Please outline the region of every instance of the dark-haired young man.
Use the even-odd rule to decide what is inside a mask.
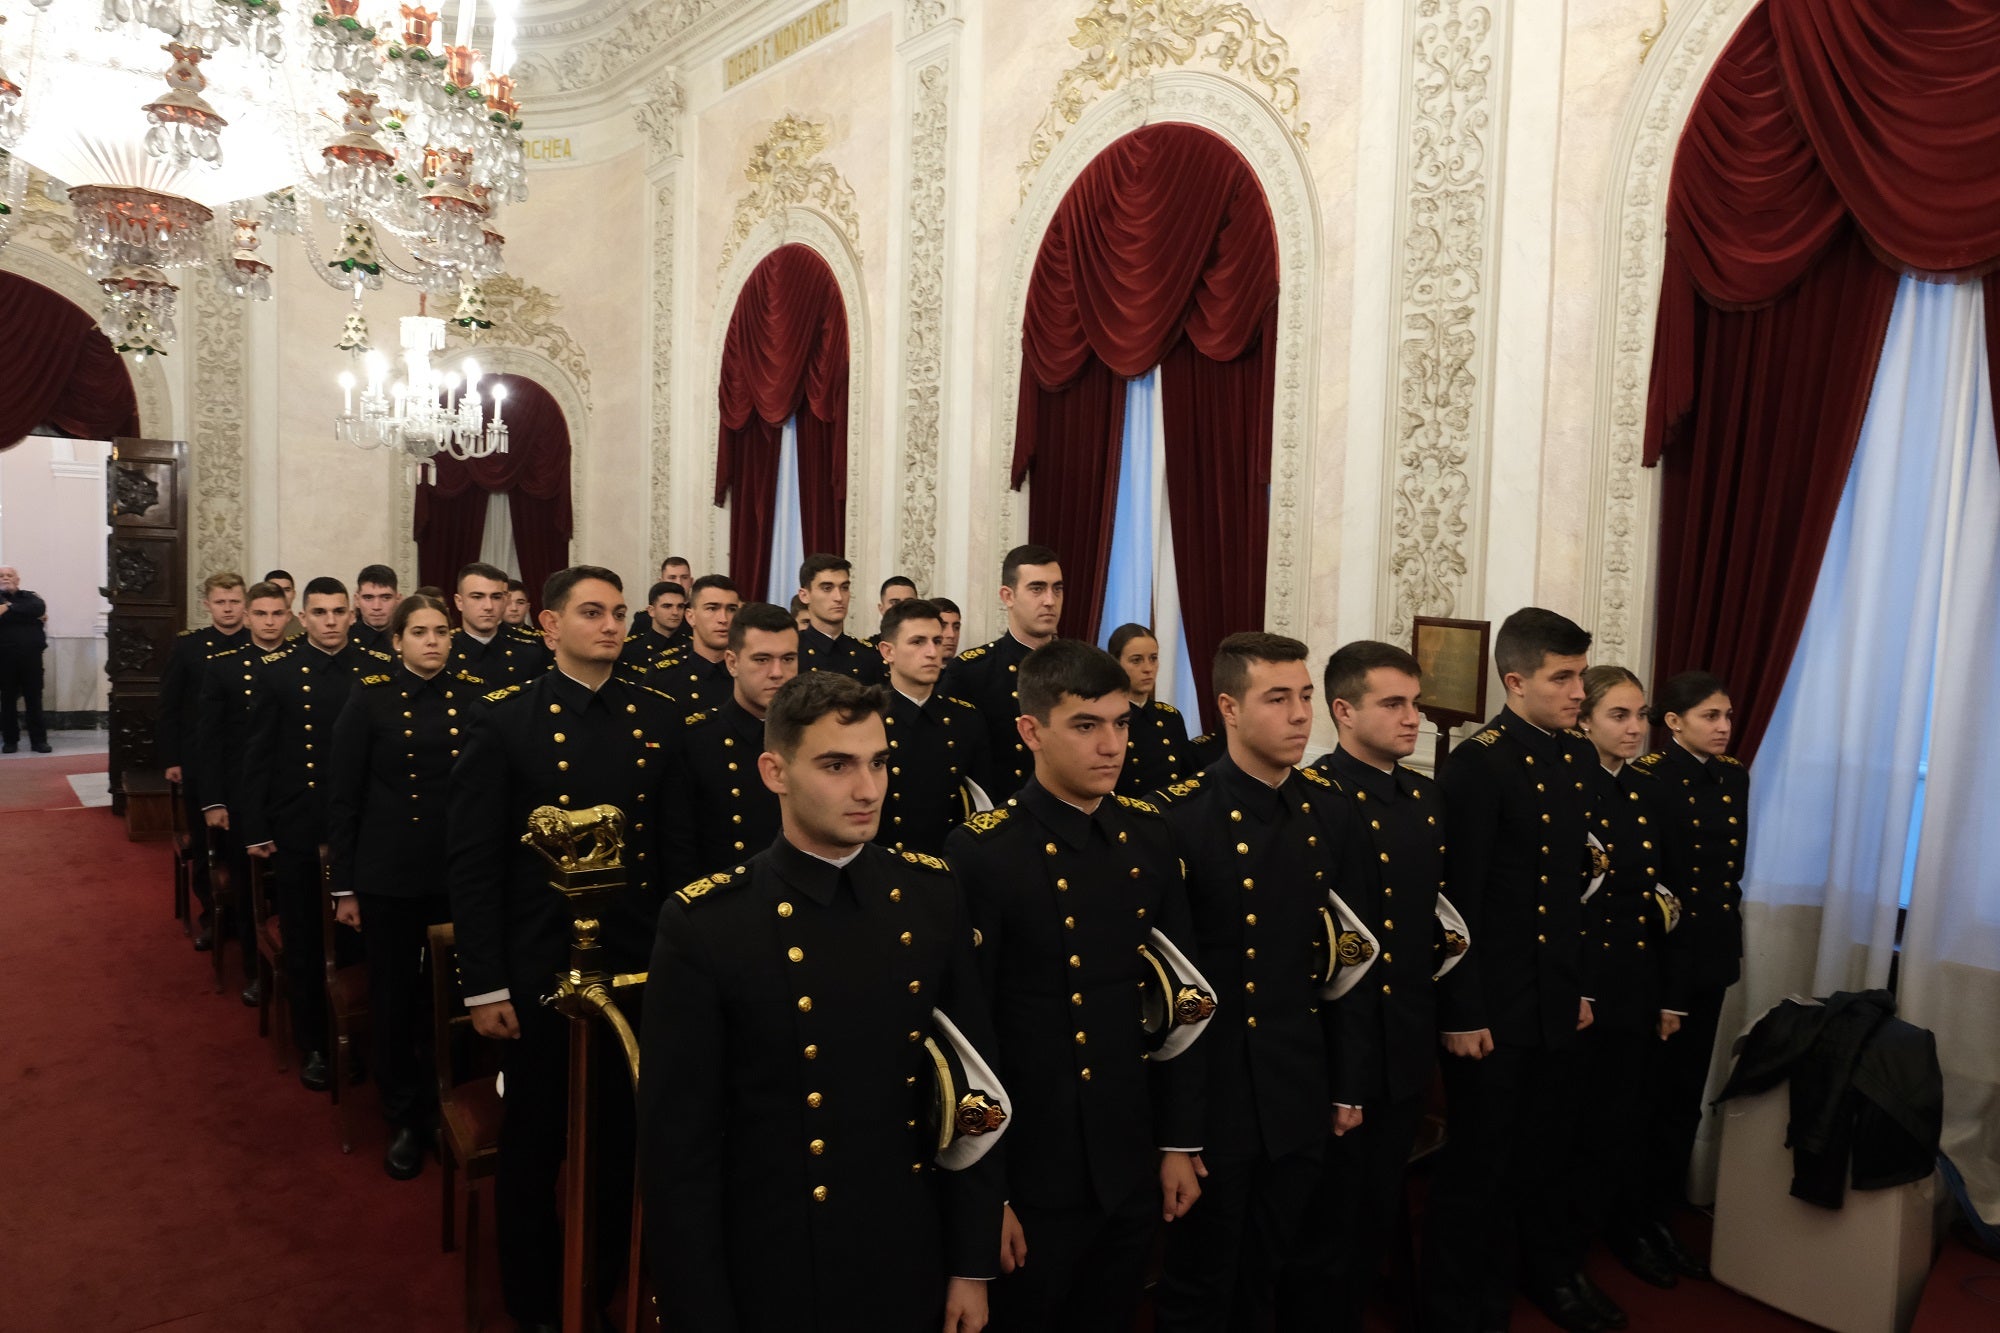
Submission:
[[[945,844],[972,906],[982,980],[994,1008],[1000,1066],[1008,1074],[1019,1122],[1008,1152],[1000,1279],[992,1291],[995,1333],[1096,1332],[1130,1328],[1156,1228],[1185,1215],[1201,1195],[1195,1156],[1203,1148],[1198,1080],[1168,1078],[1206,1022],[1196,1007],[1177,1038],[1170,1018],[1183,983],[1206,993],[1186,956],[1193,951],[1186,893],[1172,837],[1156,806],[1114,793],[1126,748],[1129,709],[1124,669],[1105,652],[1079,640],[1055,642],[1025,659],[1020,670],[1021,731],[1034,756],[1035,774],[1006,807],[974,817]],[[1147,1032],[1138,994],[1151,985],[1163,1021]],[[1162,964],[1178,973],[1170,996],[1154,968]]]
[[[1020,712],[1015,678],[1021,663],[1030,652],[1053,640],[1064,602],[1063,572],[1058,554],[1046,546],[1027,544],[1011,549],[1002,561],[1000,599],[1007,613],[1007,631],[992,642],[957,654],[940,685],[948,695],[969,701],[982,712],[988,733],[992,799],[1001,802],[1021,788],[1033,770],[1032,756],[1016,727]]]
[[[1268,1321],[1274,1275],[1291,1259],[1323,1160],[1328,1131],[1336,1116],[1328,1065],[1333,1018],[1322,998],[1357,983],[1368,959],[1359,943],[1342,939],[1350,915],[1337,895],[1366,880],[1362,846],[1347,805],[1319,774],[1296,768],[1311,733],[1313,686],[1303,643],[1271,634],[1231,634],[1218,645],[1212,677],[1228,752],[1201,775],[1168,788],[1164,813],[1185,868],[1197,951],[1220,1003],[1207,1034],[1175,1077],[1195,1077],[1206,1107],[1199,1140],[1207,1173],[1201,1202],[1169,1231],[1163,1277],[1154,1302],[1160,1333],[1215,1333]]]
[[[285,944],[285,971],[301,1083],[317,1092],[328,1087],[320,861],[327,834],[327,792],[333,727],[359,678],[387,669],[388,656],[353,645],[349,637],[352,614],[346,587],[334,577],[316,577],[304,587],[304,642],[262,657],[254,670],[247,745],[238,789],[243,805],[238,829],[249,856],[275,859],[275,893]]]
[[[804,1328],[839,1333],[975,1333],[986,1324],[986,1283],[997,1270],[1002,1194],[997,1154],[982,1151],[1005,1128],[1004,1097],[977,1052],[992,1049],[965,898],[942,860],[873,845],[891,767],[881,692],[834,672],[799,675],[772,698],[761,751],[750,753],[744,779],[766,785],[779,803],[782,837],[679,890],[662,909],[647,988],[641,1090],[649,1264],[669,1328],[767,1333]],[[945,1147],[925,1110],[946,1059],[978,1072],[954,1089]],[[962,1137],[975,1101],[1003,1100]]]
[[[756,758],[763,746],[767,711],[778,690],[799,672],[798,632],[782,608],[753,601],[734,615],[728,630],[725,669],[732,681],[731,694],[722,703],[686,713],[681,759],[674,791],[676,858],[696,868],[689,873],[736,863],[756,852],[776,836],[779,826],[778,799],[756,776]]]
[[[384,653],[392,653],[389,625],[399,600],[397,575],[389,566],[377,563],[366,566],[356,575],[355,600],[357,619],[352,632],[353,639],[361,647]]]
[[[621,652],[621,663],[652,668],[665,658],[684,648],[690,637],[687,622],[689,594],[679,583],[663,580],[651,585],[645,614],[638,627],[629,635]]]
[[[232,571],[221,571],[204,579],[202,603],[211,624],[183,631],[173,643],[161,680],[158,719],[155,734],[156,754],[170,783],[179,784],[188,830],[201,830],[199,789],[201,785],[199,739],[202,722],[203,683],[218,662],[241,649],[248,637],[244,627],[246,600],[242,576]],[[203,952],[213,947],[212,895],[205,855],[193,857],[193,890],[201,910],[194,931],[194,949]],[[198,852],[206,846],[197,837],[194,848]]]
[[[472,674],[493,687],[522,684],[545,672],[551,664],[551,654],[538,635],[513,631],[503,624],[509,579],[505,572],[489,564],[474,561],[459,570],[454,598],[459,621],[446,671]]]
[[[684,590],[691,592],[695,581],[689,559],[681,556],[670,556],[661,562],[658,574],[659,581],[680,583]]]
[[[963,629],[962,609],[951,598],[933,597],[928,599],[939,610],[941,623],[943,627],[943,660],[947,666],[957,658]]]
[[[546,864],[521,839],[531,811],[543,805],[581,811],[605,803],[625,813],[627,889],[601,915],[600,942],[612,971],[633,972],[644,966],[664,885],[679,874],[667,866],[667,777],[678,741],[679,719],[659,694],[613,676],[628,614],[619,577],[600,566],[575,566],[552,574],[544,589],[539,625],[555,642],[553,669],[487,695],[489,707],[453,769],[449,798],[447,875],[463,990],[477,1032],[505,1042],[506,1113],[501,1132],[494,1207],[507,1312],[525,1326],[555,1325],[560,1318],[561,1242],[554,1187],[565,1152],[568,1036],[564,1019],[538,1002],[568,958],[571,913],[548,882]],[[598,1150],[605,1180],[630,1178],[630,1100],[606,1096]],[[617,1189],[599,1192],[598,1254],[608,1269],[622,1260],[631,1211]]]
[[[946,696],[936,688],[942,665],[942,627],[933,603],[910,598],[893,604],[884,615],[878,647],[892,689],[887,719],[892,755],[888,809],[877,837],[893,848],[939,854],[948,835],[982,802],[987,765],[986,734],[978,711],[965,701]]]
[[[718,708],[734,688],[726,660],[733,622],[743,605],[734,583],[725,576],[712,574],[695,581],[686,621],[689,633],[682,646],[656,658],[651,668],[653,677],[650,683],[672,696],[685,714]]]
[[[880,587],[875,619],[878,626],[891,608],[900,602],[917,599],[918,595],[915,583],[905,576],[896,575],[885,580]],[[878,628],[878,633],[861,637],[861,642],[873,650],[879,643],[881,636]]]
[[[532,631],[530,599],[524,581],[516,579],[508,579],[507,594],[502,615],[502,622],[506,627]]]
[[[851,563],[841,556],[821,553],[806,556],[800,568],[798,596],[806,603],[807,623],[800,631],[800,671],[837,671],[869,684],[881,677],[881,662],[870,646],[844,632],[851,596]]]
[[[273,569],[265,573],[260,581],[272,584],[282,589],[286,602],[287,612],[292,618],[285,628],[285,638],[290,639],[300,637],[305,629],[300,620],[296,602],[296,580],[290,572],[282,569]]]
[[[1280,1325],[1311,1315],[1315,1327],[1358,1333],[1398,1213],[1406,1163],[1423,1117],[1436,1063],[1437,1031],[1434,992],[1434,938],[1446,843],[1445,804],[1436,782],[1401,763],[1417,747],[1421,672],[1415,657],[1391,644],[1358,640],[1332,653],[1323,674],[1323,694],[1338,735],[1338,746],[1312,766],[1350,804],[1370,874],[1341,893],[1374,934],[1380,951],[1366,984],[1333,1006],[1337,1035],[1331,1089],[1336,1105],[1350,1111],[1327,1145],[1327,1161],[1297,1264],[1280,1279]],[[1345,1293],[1328,1303],[1327,1291]]]
[[[1565,1245],[1567,1195],[1548,1186],[1565,1158],[1578,1032],[1593,1020],[1581,979],[1582,894],[1589,879],[1590,796],[1597,754],[1576,726],[1591,635],[1559,613],[1530,607],[1508,616],[1494,639],[1494,660],[1506,690],[1506,704],[1487,727],[1454,749],[1441,780],[1450,819],[1444,890],[1466,921],[1475,944],[1437,990],[1451,1133],[1433,1183],[1426,1221],[1427,1327],[1444,1333],[1505,1327],[1518,1266],[1531,1296],[1560,1327],[1582,1333],[1625,1326],[1624,1316],[1586,1277],[1572,1269]]]

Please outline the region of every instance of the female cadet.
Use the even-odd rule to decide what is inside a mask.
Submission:
[[[1128,747],[1117,790],[1121,795],[1140,796],[1160,790],[1197,770],[1183,718],[1176,709],[1153,698],[1159,667],[1159,642],[1148,627],[1129,622],[1114,630],[1107,649],[1126,671],[1130,704]]]

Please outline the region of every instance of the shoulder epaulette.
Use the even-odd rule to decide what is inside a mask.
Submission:
[[[1569,727],[1563,729],[1565,735],[1578,740],[1588,741],[1589,737],[1587,733],[1575,727]]]
[[[1179,711],[1173,706],[1164,702],[1158,701],[1153,701],[1153,706],[1171,715],[1179,716]]]
[[[379,686],[387,683],[392,679],[391,675],[383,673],[360,676],[358,683],[364,686]]]
[[[1731,755],[1723,754],[1714,757],[1719,761],[1731,767],[1740,768],[1744,767],[1743,762]]]
[[[243,651],[246,645],[242,643],[238,643],[209,654],[207,660],[213,661]]]
[[[1156,815],[1160,813],[1158,807],[1150,801],[1121,794],[1117,794],[1116,799],[1120,806],[1147,814]]]
[[[385,662],[393,661],[394,659],[387,653],[373,648],[361,647],[361,652]]]
[[[902,859],[910,863],[923,866],[936,871],[949,873],[951,867],[943,860],[935,856],[923,853],[905,850],[900,852]]]
[[[186,637],[200,632],[201,627],[193,627],[179,631],[177,637]]]
[[[1170,784],[1164,789],[1165,794],[1173,798],[1183,798],[1194,794],[1200,790],[1201,786],[1199,777],[1190,777],[1182,781]]]
[[[1661,762],[1663,755],[1659,752],[1653,752],[1637,758],[1634,762],[1637,766],[1649,768]]]
[[[952,696],[941,696],[946,703],[976,712],[979,711],[976,705],[966,700]]]
[[[1304,767],[1297,770],[1305,779],[1323,787],[1332,787],[1332,782],[1323,774],[1311,767]]]
[[[976,660],[984,655],[988,649],[982,645],[958,653],[954,660],[959,662]]]
[[[454,678],[462,682],[473,685],[482,685],[486,683],[482,678],[462,669],[454,673]]]
[[[1471,740],[1486,746],[1490,746],[1496,743],[1502,734],[1498,728],[1488,728],[1472,736]]]
[[[712,875],[694,882],[677,891],[675,895],[685,904],[692,906],[712,893],[733,883],[733,876],[727,872],[717,872]]]
[[[1010,816],[1010,810],[1007,806],[991,810],[976,812],[965,820],[963,826],[976,835],[983,835],[989,833],[1005,824]]]
[[[482,697],[487,703],[498,703],[518,693],[523,687],[519,684],[513,684],[488,693]]]
[[[710,715],[706,710],[698,710],[687,714],[683,720],[685,726],[692,726],[707,721]]]
[[[663,691],[642,682],[634,681],[626,682],[639,689],[652,694],[670,703],[678,703],[675,697]]]
[[[1212,732],[1208,732],[1193,738],[1190,742],[1191,745],[1209,745],[1213,744],[1215,739]]]

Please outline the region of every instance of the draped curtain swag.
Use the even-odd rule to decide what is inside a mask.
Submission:
[[[507,388],[503,414],[509,429],[509,452],[467,461],[438,456],[436,484],[416,488],[413,533],[418,545],[419,582],[454,591],[457,570],[478,558],[488,495],[507,501],[521,576],[536,611],[546,578],[568,564],[573,524],[570,435],[563,411],[547,390],[534,381],[514,374],[489,377]]]
[[[1181,599],[1203,710],[1211,713],[1209,669],[1214,644],[1230,632],[1261,627],[1263,618],[1278,265],[1271,215],[1253,171],[1227,143],[1198,127],[1169,123],[1142,128],[1112,144],[1080,174],[1051,220],[1031,277],[1023,330],[1023,366],[1011,484],[1034,477],[1029,506],[1029,536],[1061,553],[1068,590],[1061,634],[1092,639],[1101,613],[1117,491],[1126,381],[1161,367],[1169,502],[1177,545],[1204,558],[1178,562]]]
[[[719,386],[720,419],[714,504],[730,504],[730,563],[732,577],[747,598],[760,596],[766,587],[781,434],[784,423],[796,414],[802,538],[806,551],[844,551],[846,534],[849,337],[844,303],[832,271],[819,255],[804,245],[785,245],[772,252],[752,272],[738,298],[724,341]]]
[[[1901,271],[1973,277],[2000,265],[2000,12],[1985,0],[1769,0],[1746,19],[1697,99],[1677,152],[1667,206],[1666,249],[1648,407],[1644,462],[1663,466],[1656,678],[1703,666],[1730,680],[1738,702],[1738,754],[1748,761],[1762,737],[1792,662],[1856,444]],[[1986,311],[2000,310],[1995,276],[1986,276]]]
[[[15,274],[0,272],[0,363],[7,371],[0,383],[0,450],[10,448],[41,427],[53,426],[74,438],[107,440],[140,434],[135,391],[125,365],[92,317],[59,294]]]

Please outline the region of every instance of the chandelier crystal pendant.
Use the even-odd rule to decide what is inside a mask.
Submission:
[[[399,340],[404,362],[402,378],[390,382],[390,359],[369,347],[365,321],[361,318],[358,304],[347,320],[339,346],[363,366],[364,378],[347,369],[336,378],[343,392],[343,411],[336,419],[336,439],[367,449],[384,447],[406,454],[413,482],[436,484],[436,456],[443,454],[463,461],[508,452],[508,430],[503,417],[505,386],[496,382],[486,391],[492,402],[492,420],[487,421],[479,387],[485,373],[469,355],[456,370],[440,370],[432,356],[444,349],[446,320],[426,314],[420,297],[420,314],[400,319]]]

